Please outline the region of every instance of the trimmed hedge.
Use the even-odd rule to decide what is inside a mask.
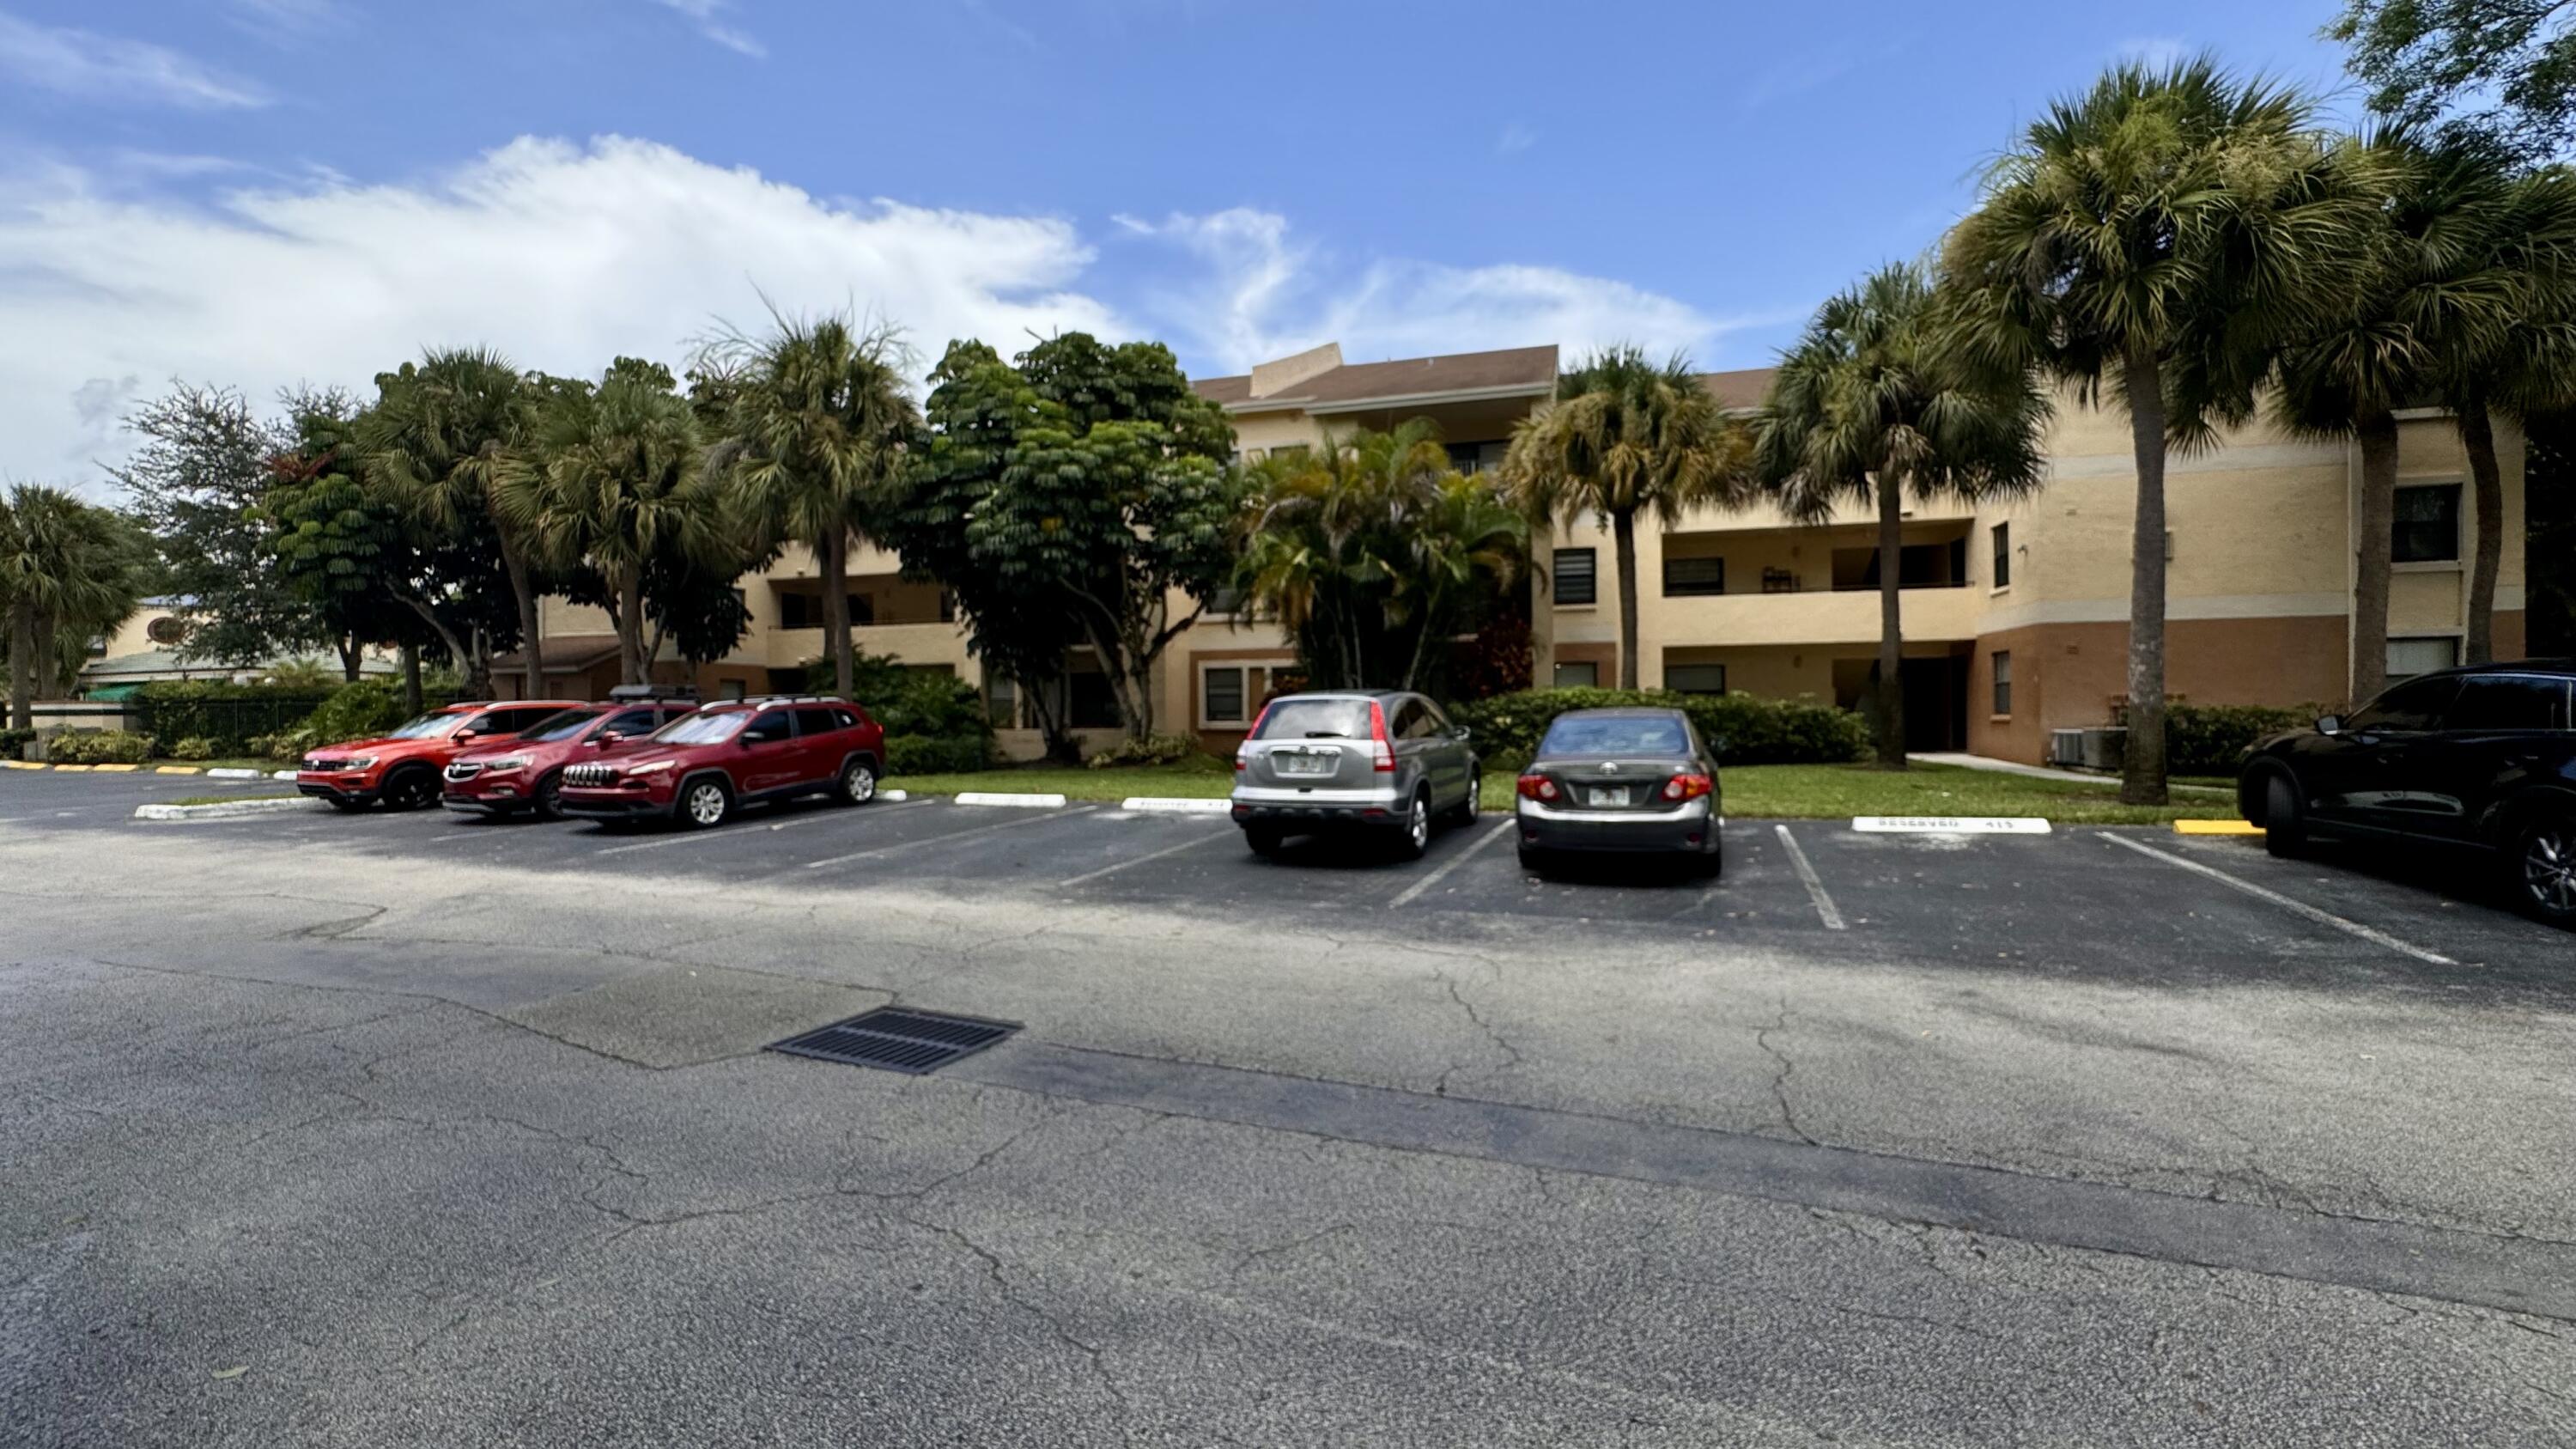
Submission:
[[[899,776],[906,775],[979,772],[990,767],[992,752],[988,738],[975,736],[955,737],[931,737],[916,735],[889,735],[885,740],[887,774]]]
[[[2262,739],[2285,730],[2306,727],[2328,710],[2324,707],[2206,706],[2171,704],[2166,719],[2167,767],[2170,773],[2184,775],[2235,776],[2247,751]]]
[[[379,736],[405,723],[410,716],[398,681],[364,679],[341,687],[310,712],[298,729],[282,732],[293,736],[295,751]]]
[[[1685,711],[1725,765],[1844,763],[1863,757],[1870,745],[1869,729],[1859,714],[1806,700],[1774,700],[1741,693],[1717,696],[1594,688],[1529,690],[1460,704],[1448,711],[1456,722],[1471,727],[1486,758],[1528,758],[1556,716],[1571,710],[1631,706],[1671,707]]]
[[[1108,749],[1092,755],[1087,762],[1089,768],[1100,769],[1135,766],[1180,764],[1203,754],[1196,736],[1176,734],[1156,734],[1140,740],[1123,738]]]
[[[217,754],[241,754],[250,738],[292,730],[334,695],[332,690],[307,687],[199,681],[166,681],[146,684],[136,691],[129,705],[144,732],[165,740],[206,739],[215,743]]]
[[[155,741],[150,734],[126,731],[67,730],[48,737],[46,747],[48,761],[65,764],[142,764],[152,757]]]

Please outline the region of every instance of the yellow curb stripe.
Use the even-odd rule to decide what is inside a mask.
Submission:
[[[8,760],[0,762],[0,768],[6,768],[16,770],[42,770],[48,768],[43,763]]]
[[[161,766],[155,768],[155,773],[165,775],[195,775],[201,773],[199,767],[177,766]]]
[[[76,773],[92,771],[95,767],[83,764],[58,764],[50,767],[57,773]]]
[[[2215,836],[2257,836],[2265,833],[2264,828],[2243,820],[2193,819],[2178,819],[2173,823],[2176,834]]]
[[[139,770],[140,766],[136,764],[121,764],[112,763],[96,765],[90,768],[97,772],[133,772]]]

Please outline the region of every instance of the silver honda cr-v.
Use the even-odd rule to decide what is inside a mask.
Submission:
[[[1471,822],[1478,812],[1480,769],[1466,729],[1453,725],[1432,701],[1418,694],[1392,691],[1309,692],[1279,697],[1266,707],[1236,754],[1231,813],[1255,854],[1270,855],[1288,835],[1350,830],[1380,832],[1404,858],[1418,858],[1426,848],[1435,818]]]

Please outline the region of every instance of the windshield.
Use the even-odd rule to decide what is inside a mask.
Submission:
[[[442,712],[420,716],[389,732],[386,738],[401,739],[425,739],[442,738],[453,732],[470,716],[464,712],[450,713]]]
[[[1370,709],[1365,699],[1285,699],[1274,704],[1262,720],[1255,738],[1266,740],[1323,739],[1362,739],[1370,737]]]
[[[1691,751],[1683,724],[1674,718],[1650,717],[1561,717],[1549,728],[1538,754],[1581,756],[1616,755],[1687,755]]]
[[[601,710],[566,710],[547,718],[520,734],[519,739],[535,742],[550,742],[568,739],[580,733],[583,728],[599,717]]]
[[[718,743],[729,739],[740,730],[751,714],[747,709],[686,715],[654,733],[650,738],[657,742],[687,745]]]

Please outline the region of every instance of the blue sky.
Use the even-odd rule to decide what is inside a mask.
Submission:
[[[1270,4],[1169,0],[0,0],[0,306],[19,342],[0,351],[0,478],[88,481],[125,446],[115,418],[175,375],[267,393],[297,380],[356,385],[429,343],[483,341],[551,371],[593,371],[618,350],[677,358],[720,319],[756,319],[763,291],[790,309],[853,305],[903,324],[926,359],[962,332],[1008,344],[1062,326],[1164,338],[1201,375],[1334,338],[1356,359],[1555,341],[1574,348],[1622,338],[1687,349],[1706,367],[1762,365],[1822,296],[1872,265],[1926,248],[1973,197],[1976,171],[2038,106],[2121,56],[2201,49],[2349,98],[2334,49],[2314,38],[2334,0],[2099,6],[2020,0],[1792,5],[1639,1],[1595,9],[1509,0]]]

